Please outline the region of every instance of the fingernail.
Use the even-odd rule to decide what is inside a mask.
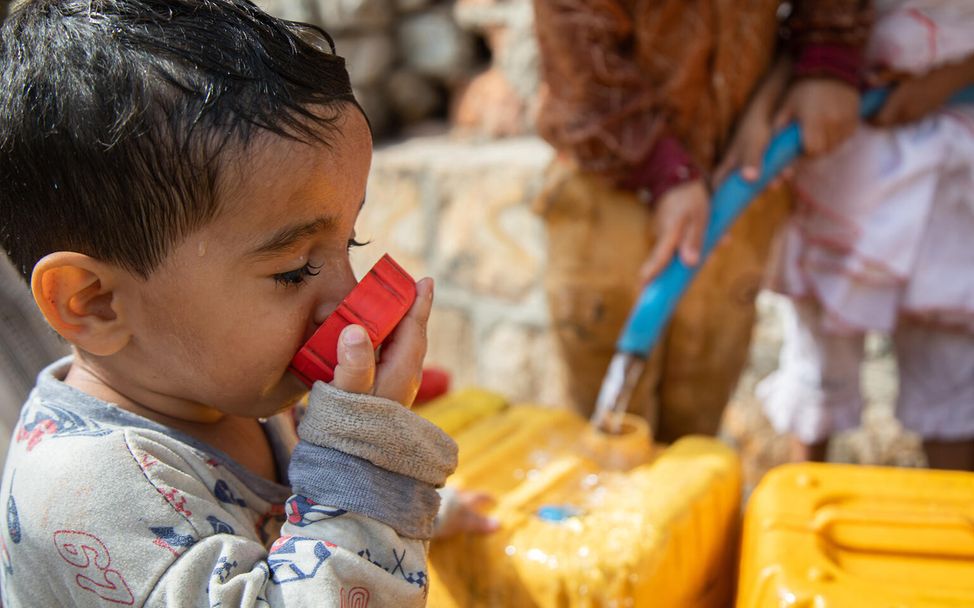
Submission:
[[[345,329],[342,335],[342,342],[346,345],[352,346],[364,343],[368,340],[368,336],[365,330],[361,326],[353,325]]]

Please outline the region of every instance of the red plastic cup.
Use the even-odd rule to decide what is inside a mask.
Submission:
[[[316,380],[330,382],[334,376],[334,370],[337,365],[337,346],[340,333],[347,325],[356,324],[365,327],[374,348],[378,348],[392,332],[409,310],[416,297],[416,288],[414,279],[386,253],[363,278],[293,357],[289,369],[310,388]]]

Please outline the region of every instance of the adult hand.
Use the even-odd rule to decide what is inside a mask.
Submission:
[[[879,127],[890,127],[914,122],[943,107],[951,96],[960,89],[974,81],[974,57],[961,62],[945,65],[918,76],[906,74],[886,74],[874,77],[870,84],[895,84],[886,101],[871,123]]]
[[[754,109],[746,113],[738,125],[727,151],[714,173],[711,186],[715,188],[727,178],[732,171],[739,169],[743,179],[750,182],[755,181],[761,176],[763,156],[773,133],[771,117],[770,112]]]
[[[791,62],[786,55],[779,57],[765,76],[747,107],[738,120],[734,135],[728,148],[713,175],[712,187],[718,187],[732,171],[739,169],[742,177],[747,181],[755,181],[760,177],[762,170],[763,156],[774,131],[772,122],[774,117],[775,109],[779,106],[791,73]]]
[[[347,392],[371,394],[396,401],[407,407],[411,406],[419,388],[422,375],[422,367],[427,347],[426,329],[432,305],[433,291],[433,279],[425,278],[418,282],[416,300],[383,347],[380,362],[376,357],[365,329],[358,325],[351,325],[345,328],[340,335],[338,349],[338,362],[331,385]]]
[[[664,193],[658,203],[656,211],[658,240],[649,257],[640,270],[639,278],[643,286],[651,281],[665,266],[679,249],[679,256],[685,265],[692,266],[700,261],[702,242],[709,215],[709,193],[702,179],[697,179],[674,187]]]
[[[830,152],[853,134],[859,123],[859,108],[860,96],[857,90],[851,85],[838,80],[823,78],[811,78],[798,81],[790,87],[774,121],[775,130],[782,128],[792,121],[798,121],[802,131],[803,151],[810,156],[817,156]]]

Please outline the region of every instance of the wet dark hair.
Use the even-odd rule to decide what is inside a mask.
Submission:
[[[333,40],[319,28],[273,18],[246,0],[28,0],[2,24],[0,48],[0,243],[25,279],[42,256],[57,250],[78,251],[147,277],[178,241],[216,215],[219,178],[231,152],[237,152],[263,132],[326,145],[339,128],[336,122],[346,103],[356,104],[343,59],[334,54]]]

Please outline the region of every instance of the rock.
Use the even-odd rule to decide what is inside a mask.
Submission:
[[[262,9],[270,14],[283,19],[305,23],[313,23],[316,19],[316,11],[315,0],[257,0],[255,3]]]
[[[368,240],[376,244],[353,252],[354,268],[360,277],[385,252],[389,253],[416,278],[427,275],[429,271],[426,262],[429,245],[434,237],[433,226],[427,220],[422,198],[421,181],[412,173],[382,167],[381,152],[377,152],[373,170],[369,178],[367,196],[356,226],[356,235],[359,240]]]
[[[393,116],[387,100],[381,89],[374,87],[353,87],[354,95],[368,117],[374,138],[378,138],[388,133],[393,125]]]
[[[390,36],[381,32],[376,32],[362,35],[347,35],[336,36],[335,40],[337,53],[345,58],[353,87],[357,87],[373,85],[380,81],[385,79],[396,60],[396,45]]]
[[[428,346],[426,364],[446,368],[451,372],[453,390],[465,387],[478,385],[477,363],[480,357],[470,355],[476,352],[472,322],[470,318],[470,312],[458,307],[434,305],[428,325]]]
[[[517,132],[522,133],[532,131],[537,97],[540,84],[539,69],[540,61],[534,28],[534,15],[530,0],[458,0],[454,9],[454,16],[461,27],[483,36],[491,53],[491,69],[499,71],[503,76],[505,86],[510,92],[506,97],[518,100],[515,105],[512,101],[510,107],[497,113],[509,115],[514,112],[520,115],[518,122],[522,123]]]
[[[398,29],[399,50],[407,66],[420,74],[450,82],[457,82],[473,70],[476,58],[475,40],[471,34],[462,30],[453,20],[448,7],[442,7],[409,16],[402,21]]]
[[[454,97],[451,112],[451,121],[457,129],[464,132],[493,138],[514,136],[526,134],[529,129],[526,102],[511,86],[509,82],[498,68],[493,67],[473,79],[459,90]]]
[[[482,345],[480,354],[483,372],[481,379],[484,387],[499,392],[515,402],[537,402],[537,379],[540,379],[545,357],[540,360],[535,355],[539,350],[535,343],[539,340],[541,333],[510,324],[500,324],[490,330]]]
[[[389,76],[385,84],[385,88],[391,108],[405,125],[411,125],[419,122],[431,116],[443,106],[443,93],[428,79],[408,69],[399,69]]]
[[[384,28],[392,22],[395,13],[389,0],[316,0],[317,20],[329,33],[334,34],[341,31],[360,31],[369,29]]]
[[[414,12],[426,8],[431,4],[433,0],[396,0],[396,7],[400,13],[405,13]]]
[[[529,208],[537,193],[544,169],[551,157],[551,150],[537,139],[503,140],[480,148],[477,158],[461,159],[458,155],[449,171],[436,178],[442,194],[443,206],[440,213],[438,271],[455,284],[476,294],[489,295],[509,301],[522,301],[541,283],[544,264],[544,231],[540,220]]]

